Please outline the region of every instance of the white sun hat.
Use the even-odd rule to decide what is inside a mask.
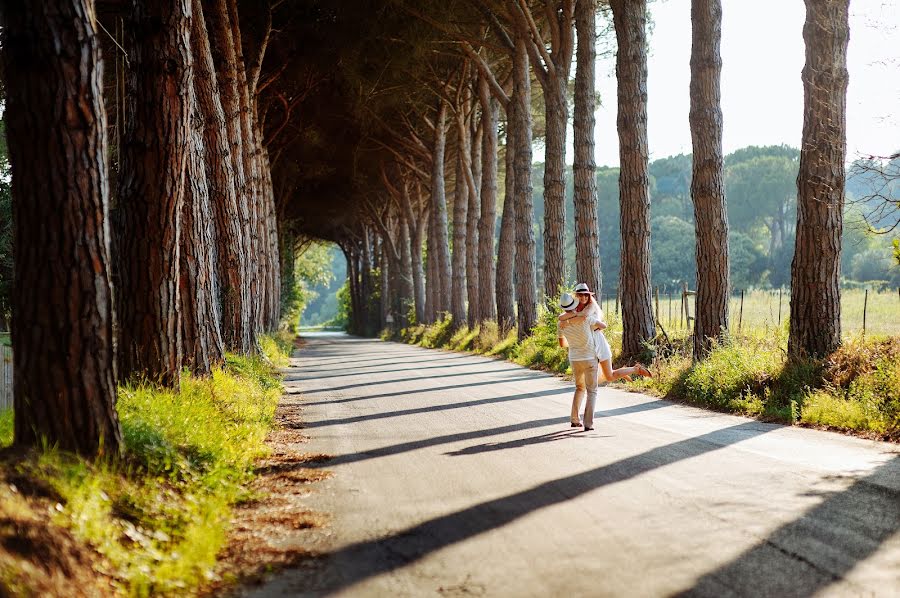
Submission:
[[[572,311],[578,306],[578,302],[571,294],[567,293],[562,293],[560,298],[559,305],[564,311]]]

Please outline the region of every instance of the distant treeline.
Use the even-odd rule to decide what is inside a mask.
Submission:
[[[799,150],[788,146],[749,146],[725,156],[726,194],[728,213],[732,289],[775,288],[789,285],[796,226],[796,180],[799,164]],[[652,284],[664,288],[678,288],[685,282],[694,289],[696,276],[694,218],[690,193],[691,177],[691,155],[682,154],[652,161],[650,165]],[[872,174],[864,162],[856,162],[848,168],[846,188],[847,194],[843,234],[842,275],[849,286],[864,282],[879,286],[900,286],[900,269],[892,255],[892,239],[898,235],[869,233],[865,217],[876,226],[888,226],[890,222],[879,222],[879,214],[873,212],[882,202],[878,195],[890,194],[900,198],[896,185],[885,188],[883,179]],[[599,167],[597,172],[601,267],[605,292],[612,292],[618,285],[620,265],[620,246],[618,168]],[[569,167],[567,191],[566,264],[575,264],[573,197],[573,178]],[[541,235],[544,218],[543,193],[543,165],[536,163],[533,169],[536,234]],[[537,243],[537,262],[542,262],[542,244]],[[574,279],[570,271],[566,279]]]

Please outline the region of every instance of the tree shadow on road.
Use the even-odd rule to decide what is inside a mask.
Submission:
[[[426,413],[465,408],[508,401],[521,400],[557,395],[571,394],[571,388],[557,388],[527,393],[519,393],[498,397],[492,397],[461,402],[457,402],[440,405],[433,405],[380,413],[375,413],[351,417],[306,422],[304,427],[312,428],[346,424],[350,423]],[[444,387],[397,393],[382,396],[392,396],[442,390],[487,384],[492,382],[481,383]],[[305,405],[314,405],[319,403],[309,403]]]
[[[765,538],[730,562],[700,578],[693,587],[678,596],[706,596],[715,597],[733,594],[736,588],[745,588],[755,596],[813,596],[840,581],[855,567],[871,556],[900,530],[900,455],[879,467],[869,475],[856,481],[845,490],[835,492],[797,519],[778,528]],[[884,592],[891,593],[900,589],[900,572],[895,572],[893,589],[884,586]],[[870,593],[862,588],[855,588],[857,594]]]
[[[531,513],[577,497],[599,488],[628,480],[658,468],[715,451],[781,427],[776,425],[751,421],[651,449],[643,453],[586,471],[547,482],[521,492],[481,503],[451,514],[435,518],[389,536],[358,543],[332,553],[320,555],[329,573],[313,583],[321,584],[315,591],[331,592],[345,589],[366,579],[404,567],[435,551],[504,526]]]

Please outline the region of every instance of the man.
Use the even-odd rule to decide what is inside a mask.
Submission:
[[[571,427],[578,427],[583,424],[579,419],[580,403],[586,395],[583,423],[585,431],[592,430],[598,380],[598,364],[592,331],[601,325],[596,318],[589,316],[565,321],[558,321],[558,342],[560,347],[568,347],[568,356],[573,372],[576,388],[573,398],[571,414]],[[580,303],[570,293],[562,293],[559,304],[566,313],[574,312]]]

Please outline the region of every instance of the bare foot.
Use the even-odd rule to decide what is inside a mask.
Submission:
[[[652,373],[642,364],[638,363],[635,366],[636,373],[644,377],[652,377]]]

